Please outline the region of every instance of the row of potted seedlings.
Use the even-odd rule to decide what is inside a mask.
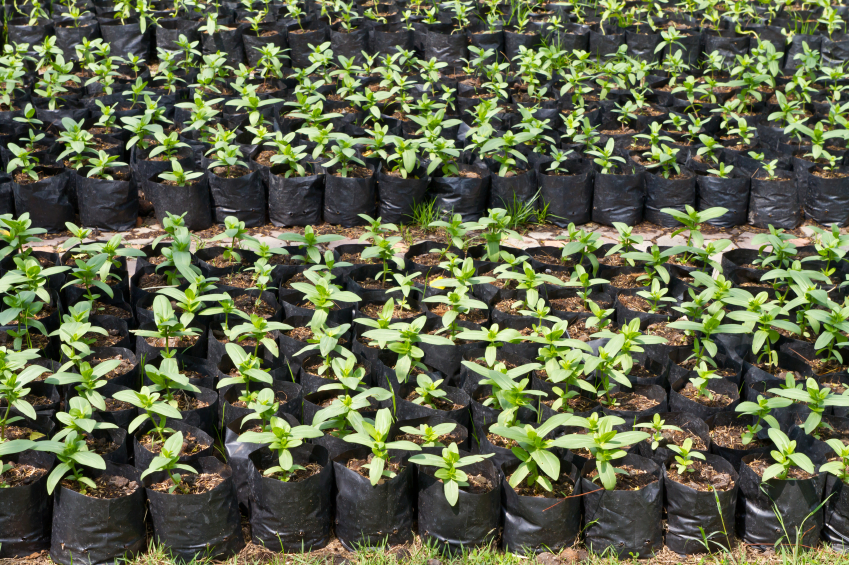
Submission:
[[[361,245],[323,249],[341,236],[291,233],[280,236],[289,246],[272,248],[252,238],[237,218],[228,218],[218,246],[191,252],[191,236],[180,217],[168,216],[162,235],[146,250],[124,247],[120,237],[92,242],[90,230],[69,226],[74,236],[63,256],[29,250],[42,232],[26,218],[3,217],[2,394],[3,494],[22,497],[7,519],[30,529],[0,551],[15,557],[48,547],[56,562],[100,562],[146,548],[145,499],[156,540],[180,558],[232,555],[244,545],[239,510],[249,516],[253,541],[277,550],[319,549],[335,534],[346,547],[411,542],[415,522],[419,534],[448,552],[491,542],[500,528],[505,548],[518,552],[569,547],[585,526],[584,541],[593,551],[648,556],[662,548],[661,514],[666,491],[667,546],[684,554],[729,546],[735,530],[744,542],[769,547],[813,512],[803,545],[843,544],[844,484],[847,478],[846,370],[841,351],[847,341],[844,296],[846,237],[837,230],[817,230],[812,245],[796,249],[790,235],[774,228],[756,239],[759,249],[727,251],[720,264],[712,258],[728,242],[704,238],[700,225],[725,209],[668,211],[681,221],[687,244],[667,249],[650,246],[623,224],[616,243],[603,248],[598,235],[570,226],[562,248],[511,249],[502,244],[512,234],[507,211],[494,208],[478,222],[438,222],[447,243],[425,242],[397,257],[395,227],[370,218]],[[718,534],[702,545],[693,523]],[[133,278],[126,263],[136,258]]]

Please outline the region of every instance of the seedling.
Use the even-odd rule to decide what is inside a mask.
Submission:
[[[467,474],[461,468],[480,462],[494,455],[492,453],[484,455],[472,455],[461,458],[456,444],[451,444],[442,450],[442,457],[429,454],[419,454],[411,457],[409,462],[438,468],[434,473],[434,477],[442,481],[444,494],[449,505],[455,506],[459,498],[459,488],[469,486]]]

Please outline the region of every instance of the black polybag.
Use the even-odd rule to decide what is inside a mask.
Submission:
[[[372,174],[368,178],[346,177],[337,176],[326,170],[325,181],[324,218],[327,223],[347,227],[353,227],[366,223],[358,214],[375,215],[376,186],[373,167],[369,165]]]
[[[59,486],[54,492],[53,532],[50,553],[51,560],[64,565],[88,565],[111,564],[125,556],[131,557],[146,548],[145,503],[145,494],[139,478],[141,472],[127,465],[117,465],[107,462],[105,470],[91,472],[90,476],[111,475],[123,477],[138,484],[136,491],[129,495],[114,499],[101,499],[93,498]]]
[[[695,175],[683,168],[680,173],[686,177],[682,179],[667,179],[661,174],[647,173],[645,177],[646,195],[644,219],[649,222],[665,227],[677,227],[681,224],[670,215],[660,211],[665,208],[671,208],[685,213],[685,205],[695,206],[696,200],[696,186]]]
[[[207,33],[201,32],[201,42],[204,54],[208,54],[220,52],[226,56],[227,63],[235,67],[244,62],[245,57],[242,36],[244,29],[243,24],[237,24],[230,29],[224,28],[220,29],[211,35]]]
[[[849,487],[836,476],[828,474],[825,486],[824,499],[828,500],[824,508],[824,523],[822,531],[822,538],[830,544],[832,548],[844,552],[849,551]]]
[[[491,186],[489,204],[489,208],[501,208],[505,209],[514,207],[514,201],[522,205],[527,205],[533,200],[538,191],[536,177],[536,172],[532,167],[521,174],[515,174],[509,177],[498,176],[497,172],[491,175]]]
[[[560,176],[546,174],[547,166],[543,165],[539,169],[537,175],[540,188],[540,208],[548,205],[548,216],[554,224],[560,227],[566,227],[571,223],[579,225],[592,221],[593,185],[594,171],[589,163],[582,160],[570,160],[560,166],[571,174]]]
[[[633,57],[653,64],[658,59],[659,53],[655,54],[655,50],[661,41],[661,37],[659,33],[638,33],[626,31],[625,36],[628,49],[628,54]]]
[[[203,457],[193,465],[200,473],[212,473],[220,475],[225,480],[210,491],[200,494],[169,494],[152,490],[149,486],[165,479],[164,473],[157,473],[147,476],[143,482],[146,488],[155,538],[178,562],[189,562],[193,559],[203,557],[222,559],[238,553],[245,546],[238,505],[235,495],[231,468],[213,457]]]
[[[849,176],[834,178],[825,178],[809,172],[803,172],[808,182],[808,189],[804,204],[805,215],[820,224],[827,225],[836,225],[843,227],[849,225]],[[18,213],[22,213],[19,208]]]
[[[704,454],[708,454],[711,440],[707,424],[702,420],[691,414],[680,412],[671,412],[669,413],[660,413],[660,417],[666,424],[678,427],[699,437],[704,443],[706,449],[692,449]],[[667,447],[670,443],[666,439],[659,441],[656,448],[652,449],[652,440],[650,438],[637,444],[639,455],[651,459],[662,467],[674,452]],[[637,419],[636,423],[652,423],[653,415]],[[644,427],[643,431],[647,431]]]
[[[375,54],[388,55],[394,55],[399,47],[405,50],[412,50],[413,46],[412,35],[412,31],[407,29],[400,23],[394,24],[383,24],[374,26],[370,31],[370,40],[371,52]]]
[[[747,220],[747,211],[749,199],[749,179],[732,177],[722,178],[698,174],[696,178],[699,198],[698,207],[699,212],[714,207],[725,207],[728,211],[723,215],[707,221],[711,226],[728,228],[745,224]]]
[[[704,459],[718,472],[729,474],[734,482],[734,486],[731,490],[699,491],[678,482],[668,479],[666,465],[662,466],[666,494],[667,524],[666,544],[669,549],[679,554],[701,553],[706,551],[699,528],[707,535],[718,534],[712,536],[709,541],[711,551],[720,551],[730,547],[735,534],[734,529],[735,512],[738,490],[738,475],[731,464],[719,456],[707,454]],[[674,464],[674,459],[670,459],[670,464]]]
[[[150,180],[146,181],[145,192],[152,202],[157,219],[160,223],[167,217],[166,212],[178,215],[185,213],[184,222],[186,227],[191,230],[201,230],[209,228],[212,224],[209,184],[209,176],[204,176],[194,182],[190,183],[183,187],[167,185]]]
[[[803,480],[789,479],[772,479],[766,483],[762,483],[761,478],[747,465],[756,458],[765,458],[772,464],[772,460],[767,454],[751,454],[744,457],[739,472],[739,484],[742,501],[738,504],[737,517],[738,536],[747,544],[772,548],[776,542],[783,538],[785,543],[799,543],[803,546],[814,547],[818,544],[823,523],[823,511],[819,508],[824,490],[826,475],[822,473],[812,478]],[[796,533],[800,528],[803,534],[797,541]],[[776,516],[776,507],[781,517],[780,521]]]
[[[470,177],[456,176],[452,177],[434,176],[431,180],[430,191],[435,199],[435,208],[439,210],[442,215],[460,214],[464,221],[477,221],[485,214],[488,201],[490,184],[490,173],[486,167],[481,163],[477,165],[458,165],[460,172],[467,171],[476,171],[480,177]]]
[[[398,223],[409,223],[411,218],[414,206],[424,201],[430,179],[423,169],[415,170],[406,178],[386,174],[382,166],[378,172],[378,181],[377,185],[379,204],[379,215],[385,222]]]
[[[437,468],[425,466],[418,466],[418,522],[419,532],[423,543],[432,543],[437,550],[453,554],[492,542],[497,536],[501,515],[501,473],[489,460],[462,467],[466,474],[481,474],[490,482],[493,488],[489,492],[481,494],[472,494],[460,489],[457,503],[451,506],[445,498],[443,482],[432,475]]]
[[[343,56],[353,61],[355,65],[361,65],[366,61],[362,53],[368,49],[368,30],[364,27],[354,29],[349,32],[342,31],[341,25],[332,27],[330,34],[331,38],[331,49],[336,59],[341,56]]]
[[[425,61],[435,57],[438,62],[448,63],[446,67],[441,70],[446,74],[450,74],[461,69],[463,65],[463,59],[469,59],[468,41],[464,33],[452,33],[454,27],[450,24],[434,24],[428,26],[425,44]]]
[[[749,224],[762,228],[767,228],[770,224],[777,228],[788,229],[794,229],[802,222],[802,212],[795,180],[792,174],[776,170],[776,178],[771,180],[767,178],[752,177],[751,183],[748,216]]]
[[[0,215],[5,214],[15,214],[14,201],[14,195],[11,178],[8,174],[0,174]]]
[[[580,484],[577,480],[577,468],[567,461],[560,460],[560,474],[568,476],[573,488],[571,495],[565,498],[558,497],[554,498],[527,496],[519,496],[506,480],[520,463],[507,464],[502,469],[504,477],[502,481],[502,518],[503,522],[502,543],[505,550],[520,553],[549,551],[555,554],[564,548],[571,547],[580,534],[581,524],[581,509]]]
[[[35,167],[36,172],[49,170],[55,174],[30,184],[21,185],[13,180],[11,184],[14,195],[16,213],[20,215],[29,212],[33,227],[45,229],[49,232],[60,232],[66,230],[65,222],[75,222],[74,210],[70,200],[70,171],[65,169],[52,169],[48,167]]]
[[[177,18],[163,18],[159,23],[156,29],[156,46],[167,51],[176,51],[176,60],[182,61],[182,49],[177,45],[180,35],[184,35],[189,43],[200,41],[200,36],[199,29],[201,25],[200,21],[189,20]]]
[[[617,556],[632,556],[645,559],[663,548],[661,516],[663,500],[660,467],[654,462],[633,453],[615,461],[616,466],[629,465],[652,474],[658,479],[637,491],[607,491],[598,483],[585,478],[595,467],[595,461],[586,462],[581,474],[581,489],[584,507],[585,544],[590,551],[600,554],[606,550]]]
[[[136,226],[139,205],[138,190],[135,179],[131,176],[128,180],[112,180],[78,177],[77,182],[77,197],[79,206],[81,226],[93,227],[116,232],[126,231]]]
[[[589,32],[589,51],[592,58],[600,60],[606,60],[607,56],[615,54],[621,45],[624,45],[626,40],[625,33],[609,33],[615,29],[620,29],[610,26],[611,29],[605,34],[592,29]]]
[[[749,47],[749,35],[737,35],[733,30],[722,30],[718,32],[711,29],[706,29],[704,35],[704,53],[711,53],[717,51],[722,58],[724,65],[734,64],[738,55],[746,55]],[[716,35],[722,32],[722,36]]]
[[[312,52],[310,45],[320,46],[327,38],[328,30],[326,23],[319,21],[304,21],[301,26],[296,23],[290,24],[287,39],[289,47],[289,55],[291,62],[293,68],[307,68],[311,66],[311,62],[309,56]]]
[[[3,458],[4,463],[26,464],[46,470],[45,474],[29,484],[8,488],[0,489],[0,558],[22,558],[49,549],[51,541],[51,529],[53,504],[46,490],[47,476],[54,466],[55,456],[47,452],[33,451],[26,451],[21,453],[8,455]]]
[[[615,222],[621,222],[631,226],[639,224],[643,218],[643,209],[645,201],[645,189],[644,172],[637,169],[627,169],[621,174],[604,174],[596,173],[594,179],[594,187],[592,220],[603,225],[611,225]]]
[[[182,433],[184,438],[190,434],[194,436],[200,444],[207,446],[197,452],[189,455],[184,454],[180,456],[180,463],[190,464],[213,453],[214,446],[213,441],[210,435],[196,427],[178,420],[169,420],[167,423],[168,427]],[[148,420],[135,430],[133,436],[133,447],[134,463],[135,467],[141,470],[147,469],[150,463],[156,455],[138,442],[139,437],[153,429],[152,422]]]
[[[413,538],[414,504],[414,470],[412,464],[403,461],[404,466],[396,476],[373,487],[367,479],[356,472],[346,467],[347,461],[353,458],[367,458],[371,451],[367,448],[358,448],[344,452],[332,460],[337,491],[336,503],[335,534],[345,548],[353,549],[358,546],[396,545],[411,542]]]
[[[78,60],[78,58],[75,46],[82,43],[84,38],[90,41],[100,36],[99,25],[95,19],[88,21],[80,21],[78,26],[71,25],[65,26],[55,26],[56,46],[61,50],[66,61]]]
[[[142,32],[137,18],[133,17],[123,20],[101,21],[100,30],[104,43],[110,44],[112,53],[125,57],[130,54],[146,59],[150,53],[154,26],[150,25]]]
[[[251,515],[251,530],[253,542],[273,551],[301,552],[321,549],[330,541],[333,518],[333,466],[324,447],[317,445],[304,444],[290,450],[295,464],[305,466],[310,463],[321,465],[321,470],[307,479],[297,482],[285,482],[272,478],[263,477],[257,469],[278,465],[278,458],[266,448],[254,452],[250,455]]]
[[[268,181],[268,200],[270,221],[276,226],[296,226],[317,224],[321,222],[322,214],[322,201],[325,177],[324,173],[301,177],[293,176],[286,178],[278,172],[286,173],[276,165],[269,170]]]
[[[246,227],[258,227],[266,224],[266,199],[265,188],[262,182],[260,170],[256,170],[235,178],[218,177],[211,169],[208,175],[213,214],[213,222],[223,224],[227,216],[234,216],[245,223]]]

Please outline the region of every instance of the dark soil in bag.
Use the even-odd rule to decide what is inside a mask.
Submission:
[[[737,385],[729,380],[723,379],[710,380],[707,385],[707,390],[713,394],[713,399],[698,395],[697,390],[689,384],[689,379],[683,378],[672,384],[669,394],[670,409],[674,412],[685,412],[690,413],[704,420],[716,413],[723,412],[732,412],[740,401]]]
[[[19,472],[22,478],[21,483],[7,488],[0,489],[0,556],[5,559],[22,558],[49,549],[51,541],[51,530],[53,503],[46,490],[46,481],[55,461],[55,456],[45,452],[28,451],[17,454],[8,455],[3,458],[3,463],[22,467]],[[5,480],[9,483],[9,476],[14,470],[8,472]]]
[[[567,461],[561,460],[560,465],[561,477],[554,486],[560,491],[549,494],[538,492],[534,494],[520,494],[508,484],[508,479],[518,466],[518,462],[502,467],[502,518],[503,522],[502,541],[505,550],[526,554],[549,551],[556,553],[562,549],[572,546],[580,534],[581,499],[577,484],[577,468]],[[524,482],[520,486],[523,492],[527,490]]]
[[[340,542],[349,550],[359,546],[395,545],[412,542],[413,538],[413,523],[415,516],[414,470],[413,465],[401,460],[395,460],[404,468],[396,471],[397,475],[373,487],[367,478],[347,466],[351,460],[365,460],[372,452],[367,448],[357,448],[343,453],[332,460],[336,484],[336,504],[335,533]],[[421,514],[419,520],[421,528]]]
[[[692,450],[705,454],[709,453],[710,439],[709,428],[704,421],[691,414],[679,412],[669,412],[659,414],[664,423],[679,428],[683,431],[671,430],[666,430],[662,432],[663,439],[658,441],[658,445],[653,451],[652,446],[652,438],[643,441],[638,444],[638,455],[651,459],[659,465],[663,466],[674,453],[668,446],[672,444],[681,446],[685,440],[689,438],[693,441]],[[651,423],[654,415],[648,415],[638,419],[635,423]],[[639,429],[653,435],[653,430],[646,428]]]
[[[438,550],[454,555],[475,547],[491,543],[496,537],[501,516],[501,474],[490,461],[485,460],[462,468],[469,478],[470,487],[460,487],[458,502],[454,506],[450,505],[445,497],[443,482],[433,476],[436,469],[432,467],[418,466],[418,523],[419,533],[424,543],[433,543]]]
[[[264,477],[259,470],[278,465],[278,458],[266,448],[251,454],[249,461],[252,465],[250,479],[252,495],[251,529],[253,542],[274,551],[300,552],[321,549],[330,541],[333,521],[333,465],[325,448],[319,445],[304,444],[290,450],[295,463],[306,468],[301,474],[310,474],[306,478],[284,482],[272,477]]]
[[[695,486],[671,479],[670,475],[678,477],[676,464],[674,458],[670,458],[668,466],[662,466],[666,496],[667,524],[666,545],[673,551],[680,554],[702,553],[707,550],[702,542],[700,527],[708,535],[718,532],[709,543],[712,551],[721,551],[732,546],[734,535],[733,525],[738,492],[738,475],[731,464],[717,455],[706,455],[705,461],[697,460],[700,469],[692,472],[711,479],[694,482]],[[709,465],[714,471],[703,471]]]
[[[87,469],[86,474],[91,478],[100,477],[119,497],[111,498],[96,498],[84,495],[59,484],[54,492],[53,533],[50,552],[50,556],[54,561],[63,565],[78,564],[103,564],[112,563],[125,556],[132,557],[146,548],[145,503],[145,494],[139,478],[140,471],[130,466],[107,463],[105,470],[93,472]]]
[[[215,476],[223,480],[210,490],[197,494],[171,494],[154,490],[153,485],[167,479],[164,474],[158,473],[147,476],[143,482],[146,489],[154,531],[154,538],[180,562],[189,562],[196,558],[207,557],[214,559],[224,559],[238,553],[245,546],[238,505],[235,495],[231,468],[213,457],[203,457],[194,464],[199,474]]]
[[[638,484],[639,490],[605,490],[598,481],[591,481],[589,477],[596,471],[595,461],[588,461],[582,469],[580,485],[584,507],[585,544],[590,551],[600,554],[606,550],[618,556],[634,556],[638,558],[648,558],[662,549],[662,531],[661,516],[663,499],[660,467],[655,462],[633,454],[629,454],[615,462],[616,467],[628,466],[631,473],[640,473],[644,478]],[[617,483],[628,481],[617,474]]]
[[[821,502],[826,478],[824,473],[808,478],[770,479],[767,483],[763,483],[759,474],[753,470],[753,465],[764,469],[775,462],[766,454],[751,454],[744,457],[740,469],[739,487],[742,499],[737,509],[737,526],[739,535],[744,543],[772,548],[776,542],[783,538],[785,543],[796,543],[796,530],[801,528],[803,535],[799,541],[803,546],[814,547],[818,544],[823,523],[823,509],[817,509]],[[776,506],[781,516],[782,522],[775,515]],[[792,537],[788,541],[785,536],[785,532]],[[814,461],[816,467],[818,462]]]
[[[178,420],[174,421],[168,420],[167,426],[182,433],[184,438],[184,444],[179,463],[191,464],[204,457],[210,456],[214,448],[212,437],[195,427]],[[158,436],[154,435],[156,443],[155,451],[151,451],[150,444],[146,442],[140,441],[145,434],[153,429],[152,423],[148,420],[134,431],[133,439],[134,464],[138,469],[145,470],[153,459],[158,453],[163,443]]]

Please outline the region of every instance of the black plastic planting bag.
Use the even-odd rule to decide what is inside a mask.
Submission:
[[[443,482],[432,475],[437,470],[432,467],[420,466],[418,476],[418,527],[423,543],[433,543],[438,550],[454,554],[492,542],[497,537],[501,514],[501,473],[490,461],[486,460],[462,468],[467,475],[476,474],[482,475],[491,483],[492,489],[487,493],[473,494],[460,489],[457,503],[451,506],[445,498]]]
[[[65,222],[75,222],[74,209],[70,201],[70,171],[65,169],[52,169],[45,167],[35,167],[36,172],[49,170],[55,174],[33,183],[22,185],[12,181],[12,189],[14,194],[15,208],[17,214],[29,213],[33,228],[43,228],[50,232],[60,232],[66,230]]]
[[[132,494],[114,499],[94,499],[58,485],[54,493],[53,531],[50,552],[51,560],[64,565],[86,565],[111,564],[125,556],[131,558],[146,547],[145,505],[145,493],[141,485],[139,469],[126,465],[117,465],[107,462],[105,470],[95,472],[93,476],[104,475],[118,476],[137,483],[138,487]]]
[[[100,30],[104,43],[110,44],[112,53],[120,54],[124,58],[128,53],[147,59],[150,52],[154,26],[148,25],[143,33],[136,17],[123,20],[118,19],[100,23]]]
[[[367,29],[363,27],[354,29],[349,32],[339,31],[343,28],[341,26],[331,29],[331,49],[336,59],[340,56],[353,60],[354,64],[361,65],[366,61],[362,53],[368,49],[368,34]]]
[[[626,31],[626,42],[628,49],[628,55],[650,63],[657,61],[659,54],[654,53],[656,48],[660,43],[661,39],[660,33],[635,33],[630,31]]]
[[[643,210],[645,199],[644,173],[638,170],[628,174],[595,174],[592,221],[605,225],[610,226],[615,222],[621,222],[631,226],[639,224],[643,218]]]
[[[708,54],[717,51],[722,58],[724,65],[733,64],[736,60],[736,56],[747,54],[749,46],[749,35],[738,35],[733,31],[725,30],[721,30],[722,36],[717,35],[716,31],[708,29],[704,34],[704,52]]]
[[[402,470],[394,477],[373,487],[367,478],[346,467],[347,461],[353,458],[366,459],[372,450],[365,448],[359,448],[342,453],[333,460],[336,489],[336,513],[335,532],[337,537],[345,547],[352,550],[361,545],[367,546],[394,545],[411,542],[413,538],[414,504],[414,477],[412,464],[405,462]]]
[[[488,29],[480,29],[482,30],[470,31],[468,34],[470,45],[485,51],[492,50],[494,54],[493,56],[495,60],[500,61],[504,60],[504,37],[503,32],[500,28],[493,32],[488,31]],[[490,59],[488,62],[492,62]]]
[[[29,18],[21,18],[12,18],[7,24],[8,40],[18,44],[29,44],[29,50],[32,52],[35,46],[42,43],[48,36],[54,34],[54,25],[51,20],[44,18],[37,18],[35,25],[29,25]]]
[[[540,190],[540,208],[548,204],[548,211],[551,222],[560,227],[566,227],[571,223],[579,225],[592,221],[593,186],[594,171],[589,163],[579,160],[572,160],[560,166],[568,170],[569,174],[561,176],[546,174],[547,165],[541,165],[537,174]]]
[[[504,44],[504,51],[506,60],[510,62],[512,68],[517,69],[520,52],[520,47],[524,47],[529,50],[534,49],[540,46],[541,38],[536,25],[532,24],[528,26],[526,34],[510,30],[503,30]]]
[[[205,176],[184,187],[167,185],[152,181],[148,181],[145,186],[145,192],[153,203],[156,216],[160,223],[167,217],[166,212],[179,215],[185,213],[184,221],[187,228],[191,230],[203,230],[209,228],[212,224],[209,184],[209,178]]]
[[[244,28],[242,24],[237,24],[230,29],[226,28],[220,29],[211,35],[206,33],[201,32],[201,42],[204,54],[213,54],[220,51],[227,58],[227,63],[235,67],[244,62],[244,48],[242,40],[242,36]]]
[[[24,464],[46,470],[45,474],[29,484],[10,488],[0,489],[0,558],[20,558],[49,549],[51,541],[51,527],[53,504],[46,490],[46,482],[55,460],[54,455],[44,452],[28,451],[4,457],[4,463]]]
[[[169,420],[167,425],[171,428],[182,433],[185,439],[190,434],[197,439],[199,444],[205,445],[205,447],[196,453],[189,455],[184,454],[180,456],[180,463],[192,464],[202,458],[210,456],[213,452],[214,447],[212,437],[198,428],[188,424],[180,420],[171,421]],[[138,441],[139,437],[153,429],[151,421],[147,420],[133,434],[133,443],[134,465],[140,469],[146,469],[154,458],[158,455],[150,451]]]
[[[714,207],[724,207],[729,211],[721,216],[707,221],[707,223],[716,227],[728,228],[745,224],[747,220],[747,211],[749,199],[749,178],[722,178],[703,175],[697,175],[698,195],[699,195],[698,210],[702,211]]]
[[[671,208],[684,212],[686,205],[694,206],[696,201],[696,185],[695,174],[682,168],[681,173],[686,178],[676,179],[667,179],[661,174],[645,173],[646,192],[645,211],[644,216],[646,221],[665,227],[675,227],[681,224],[671,216],[660,211],[665,208]]]
[[[597,58],[602,61],[606,59],[608,55],[612,55],[616,53],[621,45],[625,44],[626,39],[624,33],[611,33],[603,34],[599,31],[596,31],[591,29],[589,33],[589,51],[592,58]]]
[[[369,165],[372,174],[367,178],[337,176],[326,170],[325,180],[324,220],[328,223],[345,227],[351,227],[362,225],[365,221],[357,215],[363,214],[374,216],[375,210],[376,186],[373,167]]]
[[[386,173],[382,167],[378,172],[378,183],[379,215],[385,222],[398,223],[409,223],[414,206],[424,200],[430,180],[424,169],[415,170],[406,179]]]
[[[452,33],[454,27],[449,24],[435,24],[428,27],[425,45],[425,60],[435,58],[439,62],[448,63],[443,70],[447,75],[462,68],[464,59],[469,58],[468,42],[465,33]]]
[[[316,21],[303,22],[303,29],[296,23],[290,25],[287,39],[290,50],[288,54],[291,59],[292,68],[307,68],[311,66],[311,62],[309,56],[312,52],[310,45],[318,46],[326,40],[328,32],[328,27],[324,22]]]
[[[835,41],[826,37],[822,37],[821,52],[823,66],[833,66],[843,63],[849,59],[849,37],[845,37]]]
[[[78,60],[78,56],[76,51],[75,46],[82,43],[84,38],[90,41],[99,36],[99,25],[97,21],[92,20],[85,22],[81,21],[79,26],[70,25],[66,26],[56,26],[55,30],[56,42],[56,46],[61,50],[66,61]]]
[[[822,36],[817,35],[799,34],[795,34],[792,38],[790,43],[787,47],[784,65],[784,70],[787,75],[791,75],[795,73],[797,67],[801,65],[801,60],[795,58],[797,54],[804,54],[804,44],[812,51],[820,51],[821,47]]]
[[[523,173],[507,177],[498,176],[497,171],[491,175],[491,187],[489,203],[489,208],[503,208],[505,209],[514,207],[514,202],[525,205],[532,201],[537,192],[536,171],[532,168]]]
[[[182,55],[181,50],[177,44],[179,40],[180,35],[184,35],[189,42],[200,41],[200,37],[199,28],[203,22],[176,18],[163,18],[158,24],[156,31],[156,46],[167,51],[177,51],[177,59],[182,61]]]
[[[299,482],[284,482],[277,479],[263,477],[257,469],[279,465],[278,458],[266,448],[250,454],[250,479],[252,496],[250,521],[253,542],[273,551],[300,552],[321,549],[330,541],[333,521],[333,466],[326,449],[319,445],[304,444],[290,450],[295,464],[303,466],[313,463],[320,465],[321,471]]]
[[[431,180],[430,190],[435,198],[435,206],[442,215],[461,214],[463,221],[477,221],[485,214],[488,201],[490,184],[490,173],[484,164],[480,163],[476,165],[458,165],[461,174],[467,171],[477,172],[477,176],[462,176],[454,177],[434,176]]]
[[[273,166],[268,175],[268,196],[270,221],[276,226],[301,226],[317,224],[321,222],[322,214],[322,201],[324,190],[325,174],[320,174],[303,177],[292,176],[288,178],[284,177],[285,172]]]
[[[803,172],[808,182],[808,189],[804,204],[805,215],[818,223],[826,225],[837,225],[842,228],[849,224],[849,176],[837,178],[826,178],[807,172]],[[19,215],[22,210],[18,209]]]
[[[211,491],[201,494],[180,495],[158,492],[146,487],[155,540],[164,546],[165,553],[170,553],[180,561],[189,562],[194,559],[204,557],[223,559],[238,553],[245,546],[238,505],[235,495],[231,468],[213,457],[205,457],[194,463],[199,473],[212,473],[220,475],[225,480]],[[165,479],[164,473],[155,473],[145,478],[143,484],[147,487]]]
[[[370,38],[371,52],[375,54],[388,55],[394,55],[399,47],[405,50],[413,50],[412,30],[407,29],[401,24],[382,24],[374,26],[370,32]]]
[[[211,171],[208,175],[210,191],[213,209],[213,222],[223,224],[227,216],[234,216],[245,223],[246,227],[258,227],[266,224],[266,199],[265,188],[262,182],[260,170],[256,170],[236,178],[223,178]]]
[[[126,180],[111,180],[79,177],[77,181],[77,196],[81,222],[83,226],[92,227],[118,232],[128,230],[135,227],[138,214],[138,189],[134,179]]]
[[[813,547],[818,544],[823,523],[823,510],[819,509],[825,484],[826,474],[822,473],[812,478],[804,480],[786,479],[788,480],[772,479],[766,483],[747,465],[756,458],[766,458],[771,465],[772,459],[764,454],[751,454],[744,457],[739,472],[739,485],[742,498],[737,511],[737,524],[739,537],[747,544],[772,548],[776,542],[783,538],[784,543],[797,543],[796,534],[798,528],[804,533],[799,543],[803,546]],[[776,516],[776,508],[781,516],[781,521]]]
[[[553,498],[518,495],[506,480],[514,472],[519,462],[506,465],[502,468],[504,476],[502,480],[502,513],[503,525],[502,540],[503,546],[507,551],[523,553],[534,553],[549,551],[555,554],[562,549],[572,546],[580,534],[581,524],[581,510],[580,483],[577,483],[577,470],[571,463],[560,460],[560,474],[568,476],[574,486],[572,494],[565,498],[557,497]]]
[[[0,174],[0,214],[14,214],[15,210],[14,205],[14,193],[12,187],[11,177],[7,174]]]
[[[662,466],[666,494],[667,524],[666,544],[669,549],[678,554],[702,553],[706,551],[700,528],[708,535],[718,533],[709,540],[710,551],[719,551],[730,547],[735,534],[734,529],[735,511],[738,492],[738,474],[730,463],[718,456],[707,454],[704,459],[718,472],[730,474],[735,486],[731,490],[699,491],[678,482],[668,479],[666,466]],[[672,458],[669,464],[675,464]]]
[[[830,543],[834,549],[845,552],[849,549],[849,487],[834,475],[827,474],[824,496],[828,501],[824,507],[824,526],[822,530],[823,539]]]
[[[795,180],[792,174],[777,171],[775,179],[752,177],[751,184],[748,215],[750,224],[760,228],[766,228],[771,225],[777,228],[794,229],[802,222],[802,212]]]
[[[608,549],[616,556],[633,556],[639,558],[649,558],[663,547],[661,516],[663,500],[660,467],[650,460],[631,453],[616,461],[616,466],[627,465],[644,470],[658,479],[637,491],[607,491],[597,483],[585,478],[595,467],[595,461],[586,462],[581,475],[581,490],[584,506],[585,543],[590,551],[600,554]]]
[[[260,49],[270,45],[276,46],[283,52],[287,49],[285,35],[279,30],[260,27],[260,33],[266,33],[270,31],[276,31],[276,34],[256,36],[253,31],[249,29],[243,33],[242,38],[244,48],[249,67],[256,68],[262,57]]]

